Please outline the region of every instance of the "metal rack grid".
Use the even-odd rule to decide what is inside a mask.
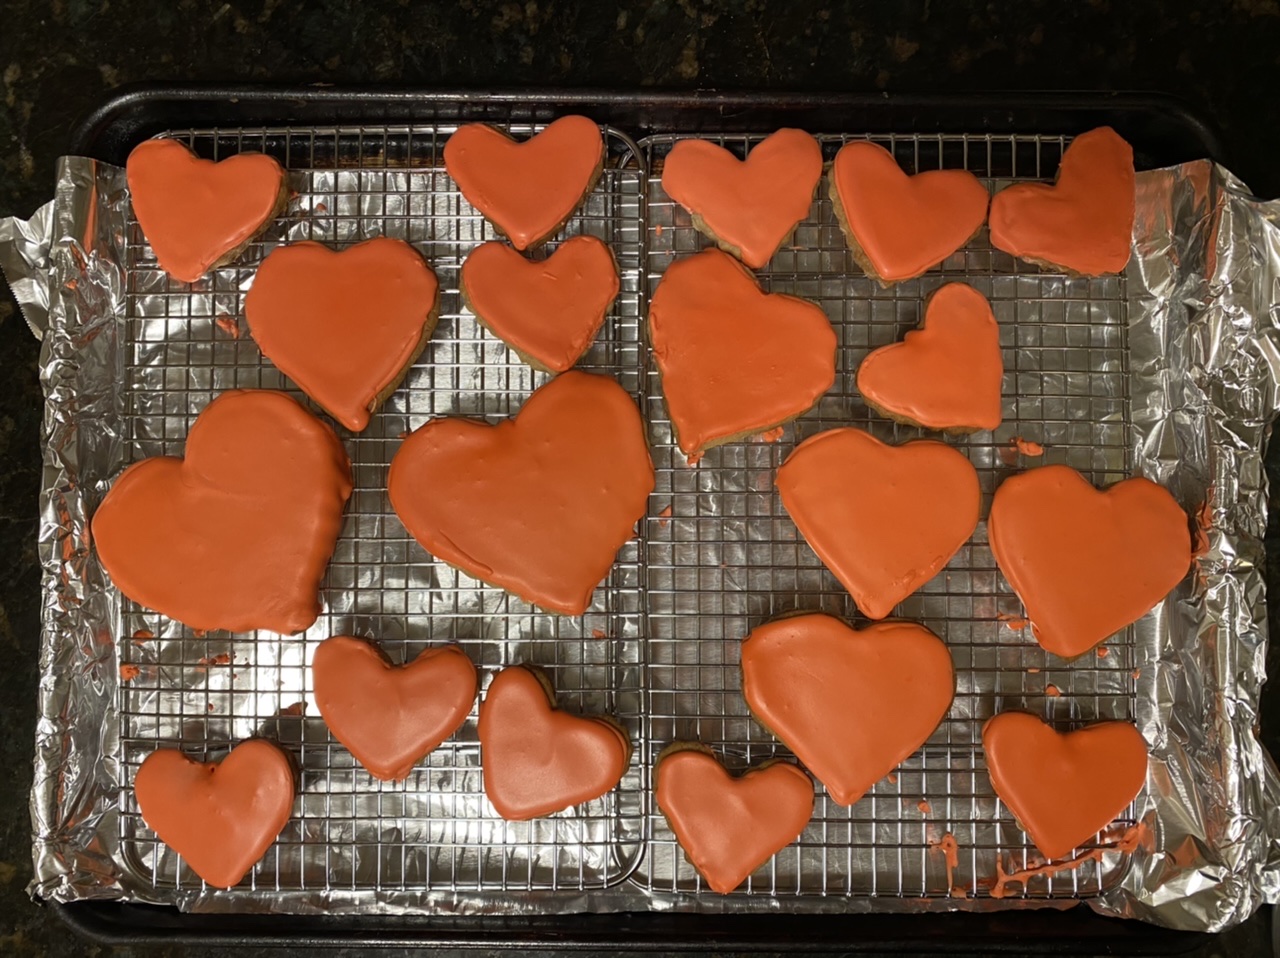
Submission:
[[[801,539],[773,489],[774,472],[797,442],[829,427],[857,425],[892,443],[926,434],[871,415],[856,391],[853,374],[865,354],[919,325],[926,296],[945,282],[966,281],[988,297],[999,322],[1005,361],[1004,422],[999,430],[946,440],[966,454],[979,471],[985,517],[996,485],[1015,469],[1042,463],[1067,463],[1101,486],[1127,477],[1131,464],[1125,277],[1090,279],[1038,271],[991,247],[986,230],[922,278],[882,288],[852,263],[823,182],[808,217],[758,276],[764,288],[819,302],[838,331],[837,382],[814,409],[786,427],[781,441],[738,441],[711,450],[692,468],[674,443],[656,369],[651,371],[646,406],[659,476],[647,533],[649,630],[645,720],[648,763],[672,740],[696,740],[713,747],[733,770],[790,753],[749,716],[740,692],[739,646],[752,627],[792,609],[820,610],[864,622],[844,590]],[[958,688],[953,707],[923,748],[851,808],[839,807],[819,787],[813,820],[799,840],[757,871],[737,896],[987,896],[998,861],[1008,873],[1041,859],[990,789],[979,740],[983,720],[1001,709],[1028,708],[1064,727],[1099,719],[1135,717],[1134,630],[1110,638],[1102,654],[1067,663],[1048,655],[1026,634],[1009,627],[1024,612],[992,560],[984,523],[942,572],[894,613],[924,623],[945,639],[954,660]],[[967,168],[995,191],[1015,180],[1053,178],[1066,138],[933,135],[869,137],[890,149],[905,169]],[[640,141],[649,164],[646,290],[650,295],[671,259],[711,245],[662,189],[661,165],[677,136],[660,135]],[[703,887],[652,800],[647,809],[649,848],[633,880],[659,892],[697,892]],[[1080,898],[1097,894],[1123,876],[1114,861],[1008,887],[1007,893],[1039,898]],[[959,844],[959,867],[950,876],[937,842],[949,832]],[[741,157],[762,136],[711,137]],[[1020,457],[1011,442],[1016,436],[1044,444],[1043,458]],[[820,136],[827,161],[849,136]]]
[[[117,352],[127,393],[122,419],[127,461],[181,453],[190,424],[219,391],[230,388],[281,388],[321,413],[261,355],[243,325],[243,296],[262,257],[283,240],[314,239],[341,247],[378,234],[403,238],[424,254],[441,281],[441,321],[422,358],[361,435],[337,429],[351,458],[355,488],[324,586],[326,609],[304,636],[198,634],[123,599],[121,604],[121,846],[129,867],[156,888],[200,888],[200,879],[155,837],[139,817],[131,785],[140,761],[158,746],[177,746],[204,760],[257,733],[277,741],[298,760],[301,796],[287,828],[241,887],[277,891],[329,889],[574,890],[617,884],[637,864],[641,850],[642,775],[635,765],[614,792],[569,812],[524,824],[503,822],[482,797],[474,708],[464,728],[416,768],[405,783],[378,783],[331,738],[314,704],[309,664],[317,642],[337,633],[372,636],[396,662],[409,660],[428,645],[455,641],[477,662],[484,682],[502,666],[529,660],[547,668],[565,709],[616,716],[636,739],[641,732],[640,646],[644,557],[639,542],[629,541],[585,616],[549,615],[432,560],[401,526],[386,497],[386,470],[402,435],[435,414],[508,417],[547,376],[531,371],[462,309],[458,289],[459,266],[471,248],[497,234],[461,197],[439,160],[449,125],[177,131],[170,133],[210,159],[254,149],[282,160],[294,194],[285,213],[231,265],[190,286],[168,280],[130,217],[126,246],[126,318]],[[642,272],[642,171],[619,161],[635,151],[624,135],[605,129],[610,158],[600,182],[561,234],[591,233],[608,242],[620,267],[621,293],[582,368],[612,375],[640,402],[644,359],[639,325]],[[516,136],[534,128],[511,125]]]

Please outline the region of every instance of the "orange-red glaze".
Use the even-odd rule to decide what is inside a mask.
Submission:
[[[347,428],[358,432],[367,426],[372,409],[417,353],[424,338],[430,334],[438,304],[439,284],[433,271],[414,248],[400,240],[381,237],[338,252],[310,240],[278,247],[261,263],[245,301],[245,315],[251,334],[265,356]]]
[[[830,175],[850,230],[881,281],[898,281],[917,276],[942,262],[970,239],[983,224],[989,200],[987,189],[969,172],[961,170],[935,170],[908,176],[887,149],[868,141],[856,141],[845,144],[836,155]]]
[[[950,706],[955,686],[951,659],[945,644],[925,627],[904,621],[882,622],[855,631],[833,616],[807,613],[771,621],[754,629],[742,646],[743,694],[753,715],[787,745],[841,805],[850,805],[916,751],[937,727]]]
[[[763,293],[752,274],[732,257],[716,249],[710,249],[675,261],[667,268],[653,296],[649,315],[651,342],[661,374],[663,391],[681,450],[695,456],[718,441],[764,432],[807,411],[834,382],[837,339],[823,310],[814,304],[788,295]]]
[[[185,145],[170,139],[145,140],[131,151],[126,164],[126,176],[134,212],[162,270],[183,282],[194,282],[225,256],[242,245],[265,225],[277,208],[285,174],[277,160],[262,154],[242,153],[217,162],[198,158]]]
[[[685,139],[677,142],[666,159],[662,174],[663,189],[679,204],[702,219],[723,247],[735,247],[744,263],[757,269],[765,265],[795,226],[808,215],[823,166],[821,148],[813,136],[801,130],[781,128],[751,149],[745,160],[739,160],[730,151],[704,139]]]
[[[556,708],[539,676],[527,667],[517,666],[504,669],[493,678],[480,707],[478,728],[485,793],[496,810],[505,819],[518,821],[548,815],[604,795],[616,786],[629,765],[631,746],[621,729],[602,718],[573,716]]]
[[[460,418],[433,419],[407,438],[391,463],[388,486],[391,503],[408,530],[431,554],[479,579],[501,587],[541,607],[568,614],[581,614],[589,606],[594,588],[608,572],[620,547],[632,536],[656,481],[637,405],[613,379],[570,370],[535,391],[516,416],[495,426]]]
[[[1133,152],[1129,144],[1109,127],[1101,127],[1075,137],[1063,156],[1055,184],[1024,183],[1011,185],[995,195],[990,209],[990,229],[993,246],[1022,258],[1047,263],[1084,275],[1098,275],[1123,271],[1130,255],[1136,196]]]
[[[398,667],[391,664],[377,647],[365,640],[337,635],[319,644],[312,662],[312,672],[316,703],[326,724],[333,734],[375,778],[392,781],[406,779],[414,765],[456,731],[466,718],[477,695],[478,680],[474,664],[456,645],[427,649],[409,663]]]
[[[570,238],[543,261],[529,261],[508,245],[494,242],[482,244],[467,257],[461,269],[461,288],[471,308],[492,332],[517,351],[556,373],[570,369],[593,342],[620,287],[616,265],[607,245],[595,237],[583,235]]]
[[[792,763],[776,762],[749,771],[738,777],[731,776],[714,756],[698,747],[676,747],[658,756],[654,797],[692,865],[701,873],[712,890],[725,895],[733,891],[761,865],[800,836],[812,816],[814,792],[810,777]]]
[[[191,759],[176,749],[164,749],[151,753],[139,768],[134,781],[135,796],[144,822],[208,884],[223,889],[237,885],[272,844],[289,819],[295,796],[295,775],[289,758],[279,747],[263,739],[251,739],[238,744],[221,762],[203,763]]]
[[[867,401],[885,413],[931,429],[963,431],[993,430],[1002,422],[1001,391],[1003,367],[998,325],[984,296],[968,285],[953,283],[942,287],[927,301],[922,328],[907,333],[903,341],[876,349],[863,360],[857,372],[857,387]]]
[[[1067,658],[1078,656],[1146,613],[1183,579],[1191,563],[1191,539],[1186,515],[1166,489],[1144,478],[1132,478],[1100,491],[1081,475],[1065,465],[1039,467],[1006,479],[995,493],[988,521],[989,541],[998,566],[1025,606],[1036,640],[1048,651]]]
[[[519,143],[497,129],[480,123],[461,126],[444,145],[444,160],[448,174],[455,180],[464,197],[521,250],[538,245],[578,208],[604,158],[604,142],[599,126],[583,116],[566,116],[555,121],[531,138]]]
[[[1131,723],[1114,721],[1100,722],[1070,733],[1060,733],[1034,716],[1023,712],[1004,712],[989,719],[982,730],[983,746],[993,788],[1000,799],[1008,806],[1042,854],[1051,859],[1065,855],[1108,825],[1136,796],[1145,782],[1148,758],[1146,741]]]
[[[317,592],[341,526],[341,512],[352,489],[349,460],[333,431],[284,394],[254,390],[222,392],[198,417],[189,432],[185,458],[159,457],[133,464],[120,475],[93,517],[92,532],[101,561],[117,587],[129,598],[196,629],[240,632],[257,629],[293,634],[310,626],[321,609]]]
[[[978,521],[980,496],[976,471],[963,455],[940,441],[920,440],[889,447],[860,429],[849,427],[821,432],[800,444],[779,469],[775,481],[785,508],[816,554],[850,593],[861,610],[871,618],[883,618],[901,601],[934,576],[973,533]]]

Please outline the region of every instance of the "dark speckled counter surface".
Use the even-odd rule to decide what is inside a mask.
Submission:
[[[121,84],[138,81],[368,84],[511,87],[529,85],[918,92],[1069,90],[1156,90],[1178,95],[1222,129],[1229,165],[1262,196],[1280,195],[1280,0],[1221,0],[1201,4],[1128,0],[967,4],[954,0],[850,5],[837,9],[812,0],[712,2],[661,0],[608,4],[602,0],[499,2],[476,0],[365,2],[358,0],[0,0],[0,213],[28,214],[50,196],[55,158],[65,149],[72,123]],[[0,294],[0,765],[9,771],[0,775],[0,956],[77,956],[108,951],[77,940],[49,911],[30,904],[23,889],[30,877],[28,795],[34,728],[39,585],[35,549],[41,395],[36,376],[36,346],[5,288]],[[1270,914],[1199,945],[1193,955],[1270,955]],[[1280,509],[1273,508],[1269,570],[1274,616],[1280,597]],[[1275,755],[1280,741],[1280,693],[1263,702],[1262,736]],[[1267,459],[1274,489],[1280,489],[1280,448]],[[153,949],[145,954],[200,955],[208,948]]]

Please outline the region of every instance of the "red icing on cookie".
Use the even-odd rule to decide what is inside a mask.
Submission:
[[[1014,184],[997,193],[991,204],[990,229],[993,246],[1019,257],[1091,276],[1123,271],[1130,255],[1136,193],[1133,154],[1130,145],[1107,126],[1077,136],[1064,153],[1055,185],[1028,183]]]
[[[860,609],[871,618],[884,618],[895,605],[933,577],[973,533],[978,521],[980,496],[977,474],[967,459],[949,445],[929,440],[912,441],[899,446],[887,446],[862,430],[849,427],[821,432],[800,444],[777,471],[776,484],[785,508],[813,550],[851,594]]]
[[[1146,741],[1132,724],[1115,721],[1101,722],[1070,733],[1060,733],[1031,714],[1007,711],[989,719],[982,730],[983,745],[993,787],[1000,799],[1008,806],[1042,854],[1051,859],[1063,856],[1098,833],[1128,806],[1145,783],[1148,758]]]
[[[667,157],[662,173],[662,188],[679,204],[699,218],[723,248],[732,248],[746,264],[757,269],[765,265],[796,225],[808,215],[823,165],[821,148],[813,136],[798,129],[780,129],[751,149],[745,161],[741,161],[728,150],[706,140],[686,139],[677,142]]]
[[[477,672],[467,655],[454,645],[428,649],[402,667],[393,666],[375,645],[358,638],[339,636],[323,641],[316,651],[312,666],[316,703],[329,730],[376,779],[401,780],[408,776],[414,765],[456,731],[469,714],[478,690]]]
[[[608,572],[620,547],[632,536],[655,482],[643,425],[634,401],[611,379],[570,370],[535,391],[516,416],[495,426],[459,418],[433,419],[406,439],[392,461],[387,487],[393,507],[409,531],[431,554],[479,579],[501,587],[541,607],[568,614],[585,612],[595,587]]]
[[[341,526],[342,509],[352,489],[348,458],[332,430],[283,393],[235,390],[222,393],[199,416],[189,432],[185,458],[159,457],[133,464],[120,475],[93,517],[92,532],[100,558],[116,586],[131,599],[197,629],[241,632],[259,628],[290,634],[311,626],[320,610],[318,589]]]
[[[489,329],[520,354],[550,372],[563,372],[571,368],[590,346],[620,288],[616,265],[606,244],[594,237],[583,235],[566,240],[546,261],[529,261],[504,243],[484,243],[469,255],[461,268],[461,286],[468,306]]]
[[[499,672],[492,681],[481,704],[478,727],[485,793],[496,810],[505,819],[518,821],[548,815],[601,796],[616,786],[629,765],[631,745],[623,730],[604,718],[574,716],[555,708],[554,694],[538,672],[518,665]]]
[[[679,745],[662,752],[656,764],[655,800],[693,866],[703,875],[711,889],[723,895],[733,891],[757,868],[800,836],[812,816],[814,789],[809,777],[799,768],[787,762],[772,762],[737,777],[731,776],[714,756],[700,747]]]
[[[399,240],[379,237],[338,252],[310,240],[278,247],[261,263],[244,303],[249,330],[264,354],[310,396],[350,430],[361,431],[368,423],[370,413],[396,384],[434,330],[438,309],[439,286],[434,273],[414,248]]]
[[[213,266],[260,231],[276,212],[284,182],[284,171],[274,159],[263,154],[244,153],[216,162],[196,157],[187,147],[172,139],[152,139],[137,145],[127,158],[126,175],[134,213],[163,270],[182,282],[195,282]]]
[[[531,138],[518,143],[495,128],[478,123],[460,127],[445,144],[444,159],[447,172],[455,180],[464,197],[522,251],[540,244],[573,214],[593,185],[604,160],[604,143],[599,126],[583,116],[567,116],[556,120]]]
[[[863,361],[857,372],[857,387],[868,403],[887,415],[932,429],[970,432],[996,428],[1002,420],[1001,391],[1003,368],[998,325],[985,298],[971,287],[957,282],[941,287],[926,303],[924,322],[919,330],[908,332],[903,341],[873,350]]]
[[[173,749],[158,750],[147,757],[137,771],[133,787],[145,823],[207,883],[224,889],[236,886],[263,855],[289,820],[295,796],[295,775],[289,758],[280,748],[260,738],[241,742],[220,763],[200,763]]]
[[[780,294],[764,294],[751,273],[730,256],[713,248],[671,263],[654,292],[649,315],[651,342],[662,377],[662,387],[681,450],[690,455],[700,455],[707,447],[735,438],[764,432],[807,411],[832,385],[835,377],[836,336],[822,309],[810,302]]]
[[[971,173],[961,170],[935,170],[908,177],[888,150],[868,141],[848,142],[837,154],[831,172],[833,198],[850,232],[880,280],[894,282],[914,277],[937,265],[961,247],[977,232],[985,219],[989,197],[986,189]]]
[[[918,749],[938,726],[950,706],[955,686],[951,659],[945,644],[926,628],[904,621],[883,622],[856,631],[837,619],[820,613],[785,617],[756,627],[742,646],[743,694],[754,716],[789,747],[841,805],[850,805]]]
[[[1037,641],[1048,651],[1067,658],[1078,656],[1146,613],[1183,579],[1191,563],[1191,542],[1186,515],[1165,489],[1143,478],[1132,478],[1100,491],[1082,476],[1067,466],[1053,465],[1033,469],[1006,479],[995,493],[988,522],[990,545],[999,568],[1024,604]]]

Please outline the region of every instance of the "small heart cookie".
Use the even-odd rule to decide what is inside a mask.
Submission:
[[[1013,184],[997,193],[991,202],[990,229],[993,246],[1043,267],[1091,276],[1122,272],[1129,261],[1136,202],[1136,181],[1132,147],[1109,127],[1102,127],[1077,136],[1064,153],[1054,185],[1034,183]]]
[[[801,130],[783,128],[765,138],[740,161],[730,151],[707,140],[683,139],[676,143],[666,159],[662,172],[662,187],[669,196],[691,213],[694,227],[755,270],[764,266],[800,222],[808,215],[823,166],[821,147],[813,136]]]
[[[1069,733],[1060,733],[1031,714],[1007,711],[990,718],[983,727],[982,740],[993,789],[1047,859],[1061,858],[1094,836],[1116,818],[1138,794],[1145,781],[1148,762],[1147,746],[1143,737],[1131,723],[1115,721],[1100,722]]]
[[[188,434],[185,459],[157,457],[131,465],[117,479],[92,518],[92,534],[100,559],[115,585],[129,598],[196,629],[241,632],[262,628],[284,634],[302,631],[314,622],[320,610],[319,587],[340,530],[344,505],[352,490],[350,463],[333,430],[284,394],[259,390],[233,390],[221,394],[200,413]]]
[[[803,614],[783,618],[758,626],[742,645],[742,691],[753,716],[787,745],[842,806],[854,804],[876,783],[922,746],[941,722],[952,702],[955,686],[951,657],[944,643],[925,627],[905,621],[881,622],[856,631],[828,614]]]
[[[988,520],[989,541],[997,564],[1024,605],[1036,639],[1047,651],[1065,658],[1075,658],[1145,614],[1184,578],[1191,563],[1191,539],[1187,516],[1166,489],[1143,478],[1131,478],[1100,491],[1071,467],[1051,464],[1006,478],[996,491]]]
[[[221,762],[201,763],[174,749],[162,749],[150,754],[139,767],[134,780],[134,794],[144,822],[209,885],[225,889],[237,885],[273,843],[290,818],[296,790],[294,768],[288,756],[278,747],[260,738],[240,742]]]
[[[245,314],[250,332],[265,356],[347,428],[358,432],[367,426],[370,414],[390,394],[419,355],[434,330],[438,317],[439,287],[435,274],[415,249],[403,241],[384,237],[368,240],[339,252],[309,240],[278,247],[264,259],[245,298]]]
[[[522,251],[538,246],[559,230],[591,192],[603,169],[605,146],[599,125],[582,116],[565,116],[521,143],[494,128],[480,123],[461,126],[444,145],[444,162],[449,174],[457,184],[463,196]]]
[[[530,262],[506,244],[492,242],[481,245],[468,256],[461,269],[460,284],[464,302],[486,328],[509,345],[524,362],[543,372],[560,373],[571,368],[593,342],[621,286],[616,265],[607,245],[593,236],[570,237],[546,260]]]
[[[973,533],[979,518],[980,493],[977,473],[964,455],[939,441],[919,440],[889,447],[860,429],[849,427],[823,431],[799,444],[779,469],[775,480],[783,505],[807,542],[851,595],[864,614],[877,620],[889,614],[894,606],[936,575]]]
[[[837,338],[824,312],[815,304],[783,294],[765,294],[751,273],[728,254],[711,248],[668,265],[653,296],[649,313],[651,343],[660,372],[662,388],[679,446],[688,456],[697,456],[707,448],[773,429],[800,415],[812,407],[834,382]]]
[[[855,261],[884,285],[918,276],[938,265],[977,234],[985,219],[989,198],[986,188],[971,173],[961,170],[930,170],[909,177],[887,149],[867,141],[853,141],[840,148],[829,175],[829,195]]]
[[[726,895],[734,890],[761,865],[800,836],[812,816],[814,794],[811,779],[792,763],[768,761],[737,777],[731,776],[708,749],[695,744],[677,743],[661,751],[655,766],[655,800],[689,859],[714,891]]]
[[[125,166],[132,208],[161,268],[176,279],[189,283],[197,280],[211,269],[229,261],[282,210],[288,198],[284,170],[275,159],[260,153],[241,153],[216,162],[199,158],[184,145],[172,139],[146,140],[131,151]]]
[[[620,726],[608,718],[573,716],[556,708],[554,691],[544,673],[529,666],[517,666],[504,669],[493,678],[480,707],[478,728],[485,793],[498,813],[507,820],[518,821],[548,815],[599,797],[615,788],[630,764],[631,742]]]
[[[879,413],[902,423],[951,432],[967,433],[998,428],[1002,418],[1001,390],[1003,367],[999,327],[985,298],[970,286],[954,282],[938,289],[927,301],[921,328],[907,333],[903,341],[873,350],[863,361],[857,370],[857,386],[868,405]]]
[[[338,635],[319,644],[312,665],[315,700],[328,729],[376,779],[395,781],[406,779],[415,764],[458,730],[468,715],[479,688],[475,667],[465,653],[455,645],[428,649],[402,667],[393,666],[376,646],[362,639]]]

